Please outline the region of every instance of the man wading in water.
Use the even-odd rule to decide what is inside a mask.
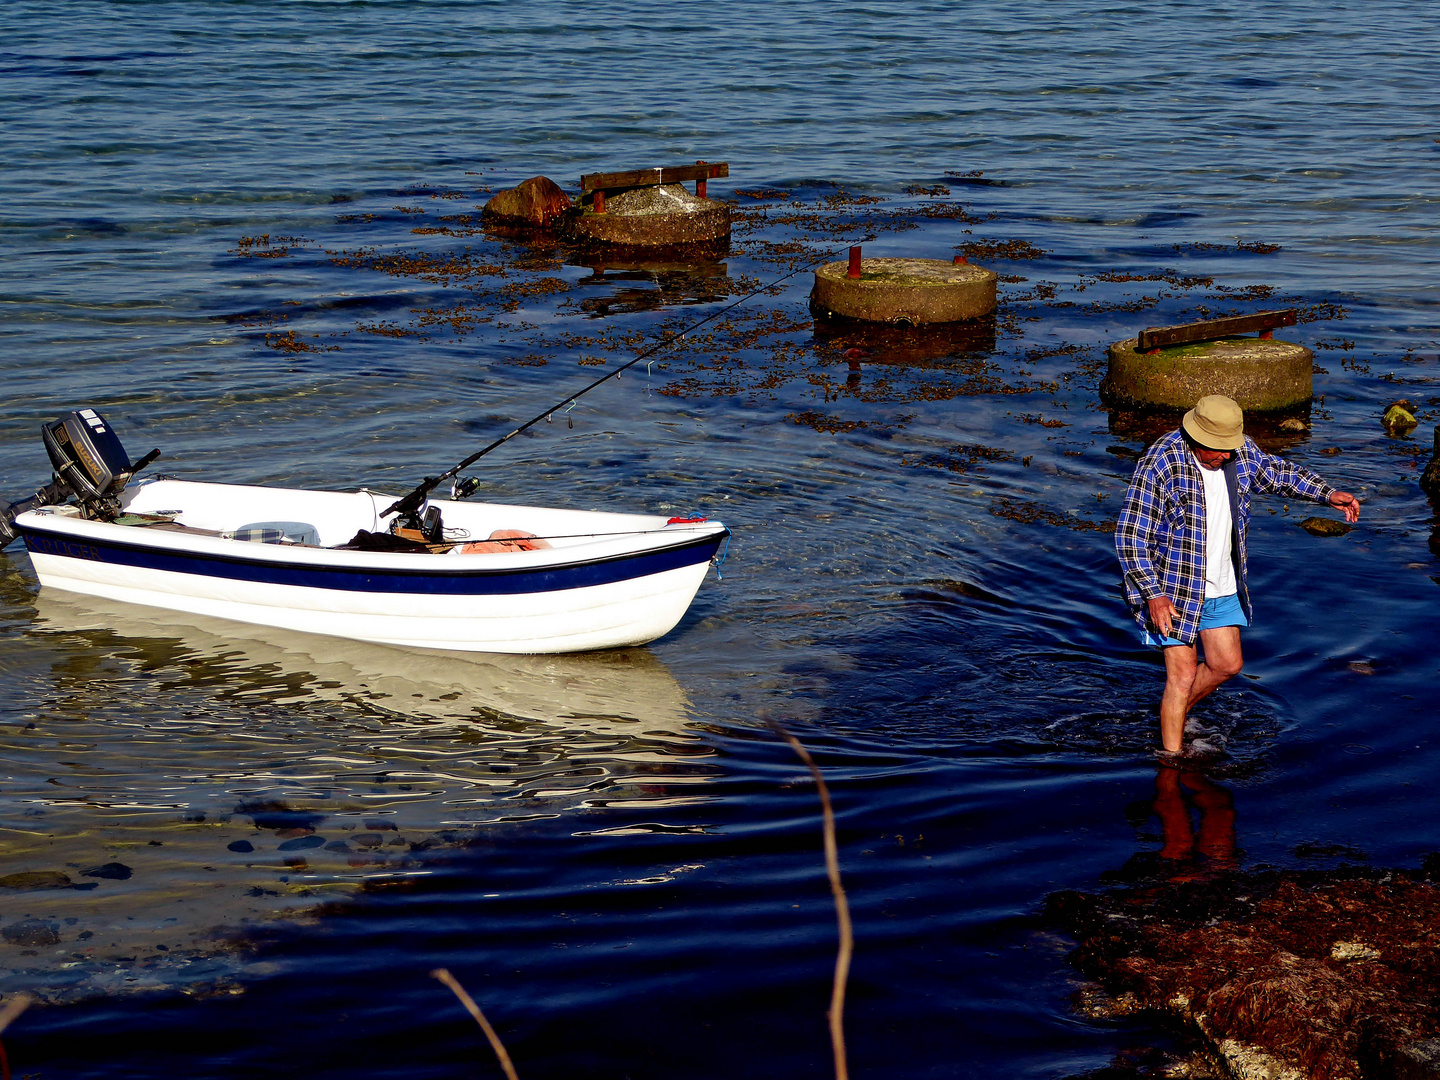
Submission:
[[[1348,522],[1359,520],[1359,502],[1353,495],[1335,489],[1310,471],[1262,451],[1243,433],[1243,411],[1230,397],[1204,396],[1183,419],[1181,428],[1157,440],[1140,460],[1116,523],[1115,543],[1122,570],[1125,597],[1147,645],[1163,649],[1167,677],[1160,708],[1161,739],[1165,752],[1180,753],[1188,709],[1243,668],[1239,629],[1254,618],[1246,582],[1246,542],[1252,492],[1268,492],[1327,504],[1342,510]],[[1197,635],[1204,652],[1204,662],[1197,660]]]

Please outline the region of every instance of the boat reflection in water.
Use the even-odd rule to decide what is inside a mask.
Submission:
[[[276,686],[272,700],[296,697],[366,706],[378,712],[392,711],[398,719],[531,722],[610,735],[640,736],[693,743],[685,694],[663,663],[643,648],[544,656],[467,653],[411,649],[256,626],[46,589],[35,596],[34,632],[84,635],[94,643],[126,646],[214,676],[224,673],[243,677],[247,671]]]
[[[229,980],[244,974],[248,954],[215,943],[240,928],[313,914],[320,903],[437,874],[472,846],[538,832],[623,837],[666,827],[667,810],[703,801],[701,787],[716,777],[712,745],[692,727],[686,695],[664,664],[644,649],[560,656],[514,656],[421,651],[273,630],[46,590],[5,604],[9,630],[0,635],[0,663],[14,692],[0,707],[17,732],[7,759],[9,781],[0,795],[0,856],[8,873],[38,874],[24,897],[35,940],[56,941],[55,948],[24,951],[25,933],[0,942],[0,988],[47,986],[50,1000]]]

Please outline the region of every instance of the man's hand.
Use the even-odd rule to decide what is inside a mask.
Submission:
[[[1151,622],[1157,627],[1164,638],[1172,636],[1173,623],[1178,617],[1178,611],[1168,597],[1163,595],[1146,601]]]
[[[1360,509],[1360,504],[1358,499],[1350,493],[1342,491],[1334,491],[1328,496],[1328,501],[1331,506],[1342,510],[1347,521],[1351,523],[1358,521]]]

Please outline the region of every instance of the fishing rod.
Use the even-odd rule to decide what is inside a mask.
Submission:
[[[593,381],[575,394],[569,395],[547,409],[463,460],[439,476],[424,478],[416,488],[390,505],[382,515],[398,514],[400,527],[415,527],[419,525],[418,512],[430,494],[438,485],[455,476],[483,457],[567,405],[573,406],[578,399],[608,380],[617,376],[635,364],[684,339],[696,330],[738,306],[754,296],[838,254],[844,244],[756,288],[697,322],[641,352],[625,363]],[[480,481],[472,476],[461,481],[453,488],[452,499],[464,499],[478,490]],[[875,239],[872,234],[864,240]]]

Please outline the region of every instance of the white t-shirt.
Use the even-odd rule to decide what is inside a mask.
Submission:
[[[1206,563],[1205,598],[1209,599],[1235,594],[1238,590],[1232,557],[1232,517],[1224,469],[1210,469],[1199,466],[1204,483],[1206,511]]]

